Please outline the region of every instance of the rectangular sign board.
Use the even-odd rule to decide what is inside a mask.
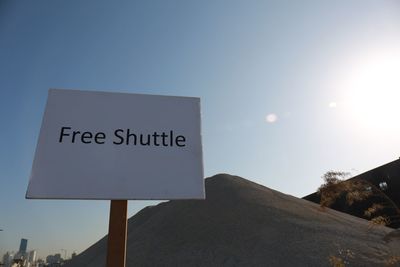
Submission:
[[[205,199],[204,187],[201,134],[200,99],[192,97],[181,97],[102,92],[54,89],[50,89],[45,110],[27,192],[26,198],[51,199],[155,199],[163,200],[174,199]]]

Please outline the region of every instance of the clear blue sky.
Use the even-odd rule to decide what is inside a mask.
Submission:
[[[25,200],[25,194],[47,94],[48,88],[62,88],[192,96],[200,96],[202,101],[205,174],[209,176],[223,172],[239,175],[274,189],[300,197],[314,191],[321,182],[321,175],[331,169],[348,171],[357,174],[400,157],[400,132],[398,100],[400,96],[400,5],[398,1],[147,1],[30,1],[0,0],[0,88],[1,92],[0,171],[0,230],[0,257],[6,250],[17,250],[21,238],[29,238],[28,249],[37,249],[41,256],[66,250],[80,252],[107,233],[109,203],[105,201],[77,201]],[[133,214],[151,202],[129,201],[129,215]]]

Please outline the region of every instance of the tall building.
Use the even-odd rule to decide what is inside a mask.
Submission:
[[[3,257],[3,263],[4,267],[10,267],[12,263],[14,256],[14,254],[12,253],[7,252]]]
[[[24,254],[27,252],[27,246],[28,240],[26,239],[21,239],[19,251],[19,253]]]
[[[33,263],[36,261],[37,253],[35,250],[33,250],[29,252],[28,257],[28,262]]]

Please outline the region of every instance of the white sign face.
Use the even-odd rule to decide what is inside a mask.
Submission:
[[[204,188],[201,136],[200,98],[179,97],[69,90],[50,89],[37,146],[26,197],[44,199],[205,199]]]

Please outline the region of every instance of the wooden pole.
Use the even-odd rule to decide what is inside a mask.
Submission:
[[[110,210],[109,227],[108,239],[107,252],[107,267],[125,267],[126,261],[126,251],[127,229],[127,200],[111,200]]]

